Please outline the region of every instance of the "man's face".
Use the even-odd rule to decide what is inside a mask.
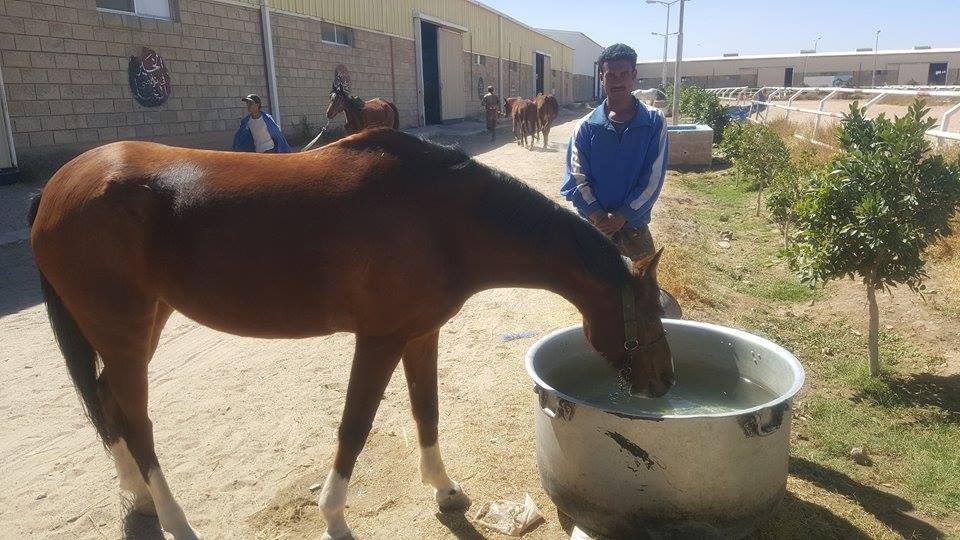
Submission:
[[[602,76],[602,83],[607,94],[611,99],[618,100],[623,98],[634,89],[634,82],[636,75],[636,66],[627,60],[604,61]]]
[[[250,114],[255,114],[259,112],[260,110],[260,106],[251,100],[250,102],[247,102],[247,109]]]

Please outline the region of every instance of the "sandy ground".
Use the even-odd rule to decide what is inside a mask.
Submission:
[[[322,481],[330,465],[346,387],[353,342],[351,334],[301,340],[261,340],[235,337],[210,330],[176,314],[168,323],[150,369],[151,409],[160,461],[191,522],[208,538],[281,538],[318,537],[324,526],[307,486]],[[0,246],[0,452],[0,538],[118,538],[126,527],[141,537],[159,537],[156,522],[125,511],[113,466],[82,414],[48,324],[40,298],[27,242]],[[558,296],[539,290],[495,290],[476,295],[442,331],[440,358],[441,443],[450,475],[463,483],[475,506],[500,498],[519,500],[529,491],[548,519],[530,538],[564,537],[555,509],[539,485],[535,457],[533,425],[533,393],[522,363],[524,352],[537,337],[504,342],[503,335],[533,330],[539,337],[555,328],[580,322],[576,309]],[[359,538],[395,538],[478,537],[482,534],[462,515],[438,515],[430,491],[419,483],[417,445],[402,370],[395,373],[350,486],[347,518]],[[505,169],[558,200],[564,146],[574,123],[570,114],[554,130],[550,149],[530,152],[511,143],[505,133],[493,145],[474,139],[465,146],[482,162]]]

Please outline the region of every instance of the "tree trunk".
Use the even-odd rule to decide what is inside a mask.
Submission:
[[[876,377],[880,377],[879,348],[878,340],[879,314],[875,293],[876,289],[871,279],[867,283],[867,294],[869,314],[869,333],[868,337],[869,359],[869,371],[871,376]]]
[[[789,221],[785,221],[783,224],[783,236],[784,248],[788,248],[789,246]]]
[[[759,217],[760,215],[761,200],[762,192],[762,186],[758,188],[757,202],[756,211],[756,216]]]

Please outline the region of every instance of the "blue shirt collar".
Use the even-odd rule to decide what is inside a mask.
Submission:
[[[607,99],[604,100],[594,111],[590,116],[587,121],[592,124],[601,125],[610,129],[615,129],[608,116]],[[645,108],[636,97],[631,96],[635,107],[635,115],[627,127],[635,127],[652,125],[651,119]]]

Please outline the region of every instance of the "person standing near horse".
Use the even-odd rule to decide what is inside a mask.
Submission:
[[[498,118],[501,114],[499,97],[494,92],[494,86],[488,86],[486,94],[481,99],[481,105],[484,109],[486,118],[486,125],[491,137],[491,141],[495,140],[495,135]]]
[[[240,125],[234,137],[233,150],[246,152],[269,153],[288,153],[292,151],[276,121],[268,113],[261,111],[262,101],[257,94],[250,94],[240,100],[247,104],[248,115],[241,119]]]
[[[661,190],[665,177],[668,152],[666,121],[661,111],[640,102],[631,94],[636,76],[636,52],[625,44],[615,44],[605,49],[597,60],[601,70],[601,80],[607,96],[602,104],[578,122],[568,145],[565,177],[561,192],[575,207],[580,214],[613,240],[622,254],[636,261],[653,254],[655,249],[649,226],[651,212]]]

